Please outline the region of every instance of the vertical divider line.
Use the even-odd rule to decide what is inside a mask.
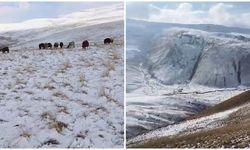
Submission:
[[[126,0],[123,0],[124,6],[124,147],[126,150]]]

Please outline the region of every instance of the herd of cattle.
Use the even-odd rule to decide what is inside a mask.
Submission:
[[[57,43],[59,42],[55,42],[53,46],[52,45],[51,43],[40,43],[39,45],[39,49],[52,49],[54,47],[56,49],[60,47],[60,48],[64,48],[64,44],[63,42]],[[82,47],[83,49],[87,49],[89,46],[89,41],[86,40],[82,42]],[[114,40],[111,38],[105,38],[104,40],[104,44],[109,44],[113,43]],[[75,48],[75,43],[73,40],[71,43],[70,41],[67,47],[68,48]],[[0,49],[1,52],[2,50],[2,53],[9,53],[9,48],[7,47],[3,47],[5,48]]]
[[[63,42],[57,43],[59,42],[55,42],[53,46],[51,43],[40,43],[39,45],[39,49],[52,49],[54,47],[56,49],[60,47],[60,48],[64,48],[64,44]],[[87,49],[89,46],[89,42],[90,41],[86,40],[82,42],[82,47],[83,49]],[[108,44],[113,43],[113,39],[111,38],[105,38],[104,40],[104,44]],[[67,47],[68,48],[75,48],[75,43],[73,40],[71,43],[70,41]]]

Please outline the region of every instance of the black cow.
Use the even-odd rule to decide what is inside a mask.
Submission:
[[[63,42],[60,42],[60,48],[63,48],[63,44],[64,46]]]
[[[44,43],[40,43],[39,45],[39,49],[45,49],[45,44]]]
[[[82,42],[82,48],[87,49],[89,46],[89,42],[86,40]]]
[[[44,49],[48,49],[48,43],[44,43]]]
[[[6,53],[4,52],[9,53],[9,48],[7,47],[3,47],[5,48],[0,49],[1,52],[2,50],[2,53]]]
[[[57,41],[55,44],[54,42],[54,48],[56,48],[57,49],[59,45]]]
[[[108,44],[113,43],[113,39],[111,38],[105,38],[104,40],[104,44]]]
[[[50,43],[48,43],[48,48],[52,49],[52,44]]]

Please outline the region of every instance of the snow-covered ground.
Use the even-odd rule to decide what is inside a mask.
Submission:
[[[218,127],[223,123],[219,121],[222,121],[228,117],[229,117],[229,115],[243,107],[237,107],[233,109],[232,109],[222,112],[217,113],[213,115],[196,119],[185,121],[178,124],[172,125],[170,125],[164,128],[161,128],[157,130],[138,136],[128,141],[127,144],[137,143],[138,142],[142,142],[151,139],[155,139],[168,136],[180,134],[185,134],[197,132],[203,130],[207,130],[212,129]]]
[[[215,105],[242,92],[248,89],[244,87],[240,88],[230,88],[226,89],[212,88],[196,85],[181,85],[163,86],[156,88],[158,87],[152,88],[158,90],[148,93],[144,92],[149,90],[148,86],[138,89],[132,92],[126,94],[126,111],[127,117],[126,122],[127,138],[129,139],[141,134],[149,132],[159,128],[178,123],[199,112],[203,110],[208,107]],[[178,89],[181,87],[182,91],[178,93]]]
[[[126,75],[127,119],[127,138],[129,139],[141,134],[174,124],[179,123],[198,112],[203,110],[208,107],[213,106],[223,101],[248,89],[249,85],[249,66],[250,46],[249,41],[250,29],[238,28],[215,25],[198,24],[196,25],[151,22],[129,19],[127,19],[127,40]]]
[[[12,31],[13,28],[8,28],[8,32],[1,30],[1,36],[5,37],[9,41],[10,53],[0,55],[0,143],[0,147],[25,148],[49,147],[72,148],[106,148],[123,147],[124,135],[124,106],[124,96],[123,75],[124,71],[123,48],[123,13],[120,12],[120,5],[116,6],[112,6],[101,14],[101,19],[97,17],[94,24],[87,25],[82,22],[83,18],[75,16],[74,20],[74,24],[65,24],[25,30],[16,31]],[[76,48],[68,49],[39,50],[37,45],[41,42],[57,42],[64,41],[66,46],[70,41],[76,41]],[[108,45],[103,45],[103,39],[107,37],[114,37],[114,44]],[[86,50],[81,49],[81,42],[86,39],[90,41],[90,47]],[[91,16],[95,16],[95,9],[91,12]],[[113,15],[109,14],[117,14],[112,20]],[[104,14],[108,9],[110,13]],[[106,17],[111,17],[107,22]],[[117,11],[113,9],[117,6]],[[96,14],[101,13],[98,10]]]

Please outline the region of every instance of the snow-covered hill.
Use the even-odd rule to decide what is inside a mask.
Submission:
[[[58,27],[67,26],[71,28],[79,26],[83,27],[84,26],[88,26],[103,23],[111,22],[121,20],[123,20],[124,9],[123,8],[123,4],[114,4],[106,7],[98,8],[87,9],[83,11],[79,12],[74,12],[70,14],[63,15],[57,18],[42,18],[29,20],[19,23],[4,24],[0,24],[0,32],[16,31],[43,28],[47,28],[51,27],[53,28]]]
[[[153,147],[164,148],[162,147],[175,148],[179,147],[184,148],[224,148],[222,147],[231,148],[246,148],[250,146],[249,143],[249,102],[250,90],[242,93],[208,109],[193,117],[194,119],[187,120],[175,125],[173,125],[150,132],[137,137],[127,142],[130,147]]]
[[[165,84],[171,85],[176,83],[181,84],[190,82],[202,85],[214,87],[236,87],[240,85],[250,86],[250,82],[248,80],[250,73],[248,69],[249,67],[250,45],[250,29],[245,29],[219,26],[215,25],[188,25],[160,23],[153,23],[140,21],[128,20],[127,24],[127,41],[127,48],[128,59],[127,57],[128,66],[142,63],[144,67],[152,77]]]
[[[37,49],[39,43],[44,42],[50,42],[52,43],[61,41],[67,44],[71,41],[75,41],[79,46],[84,39],[89,40],[91,45],[96,44],[103,44],[103,37],[108,37],[121,38],[121,34],[116,33],[121,31],[115,27],[118,25],[123,27],[123,10],[122,5],[111,5],[110,7],[98,9],[92,9],[81,12],[78,12],[66,15],[59,18],[49,19],[44,18],[42,19],[35,19],[16,24],[4,24],[0,25],[1,29],[0,28],[1,37],[9,40],[5,40],[5,45],[9,45],[12,49],[16,50],[22,48]],[[95,32],[95,34],[91,33]]]
[[[123,11],[120,4],[101,10],[94,9],[83,12],[79,12],[55,19],[32,20],[24,23],[1,26],[1,35],[0,39],[5,39],[2,44],[10,46],[10,53],[6,54],[0,54],[0,131],[0,148],[39,148],[43,147],[78,148],[104,148],[123,147],[124,112],[123,75],[124,70],[123,57],[123,34]],[[38,50],[38,44],[42,42],[59,42],[62,41],[66,44],[71,41],[76,41],[76,48],[68,49],[60,49]],[[114,37],[114,43],[110,45],[103,45],[103,39],[107,37]],[[84,40],[89,40],[91,46],[86,50],[81,49],[81,42]],[[65,21],[61,25],[61,20]]]
[[[127,22],[127,79],[127,138],[131,138],[134,136],[154,130],[160,127],[165,127],[169,125],[178,123],[195,114],[205,108],[213,106],[228,98],[240,93],[249,87],[250,83],[248,79],[250,76],[249,68],[250,44],[250,29],[239,28],[208,24],[187,25],[183,24],[159,23],[128,19]]]

